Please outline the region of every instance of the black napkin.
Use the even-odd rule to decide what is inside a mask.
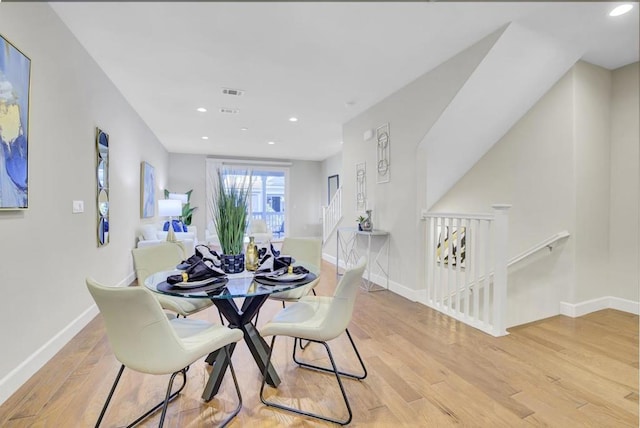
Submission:
[[[200,260],[194,264],[181,274],[176,275],[172,275],[167,278],[167,282],[170,284],[176,284],[184,282],[191,282],[200,281],[212,278],[221,277],[226,275],[223,271],[214,266],[210,261],[206,261]]]
[[[271,272],[284,268],[288,267],[292,262],[292,258],[289,256],[285,256],[275,257],[270,254],[266,254],[260,261],[258,266],[257,273]]]

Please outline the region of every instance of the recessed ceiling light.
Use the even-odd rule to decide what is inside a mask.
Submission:
[[[609,15],[613,17],[622,15],[628,12],[633,8],[633,4],[625,4],[618,6],[612,10],[609,14]]]
[[[239,129],[242,131],[246,131],[249,129],[247,127],[243,127]]]
[[[207,140],[210,138],[207,136],[202,136],[201,139],[203,140]]]
[[[268,141],[267,144],[272,145],[276,144],[275,143],[274,141]]]
[[[297,122],[298,120],[298,118],[296,117],[290,117],[289,120],[291,122]]]
[[[200,107],[196,109],[199,112],[203,112],[201,113],[207,112],[207,109],[203,107]]]

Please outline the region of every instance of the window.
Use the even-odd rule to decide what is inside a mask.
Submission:
[[[237,163],[228,163],[218,160],[208,159],[207,166],[209,179],[207,183],[207,194],[212,195],[211,187],[217,178],[217,171],[220,170],[224,179],[234,181],[239,184],[244,182],[249,188],[249,196],[248,219],[263,219],[276,238],[284,237],[287,223],[286,214],[287,210],[286,203],[288,168],[284,166],[260,165]],[[210,221],[212,217],[209,209],[208,220]]]

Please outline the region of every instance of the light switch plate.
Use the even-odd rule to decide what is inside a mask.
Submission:
[[[80,213],[84,212],[84,202],[81,200],[74,200],[73,203],[72,212],[75,213]]]

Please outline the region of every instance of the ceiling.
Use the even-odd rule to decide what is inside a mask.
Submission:
[[[583,60],[611,69],[639,60],[639,35],[638,2],[630,13],[614,18],[607,14],[617,3],[547,3],[349,2],[230,3],[218,2],[55,2],[50,5],[131,104],[169,152],[286,159],[322,160],[341,151],[342,124],[485,36],[512,21],[584,50]],[[244,90],[242,97],[222,94],[223,87]],[[220,113],[220,108],[237,109],[237,113]],[[195,111],[205,106],[207,113]]]

